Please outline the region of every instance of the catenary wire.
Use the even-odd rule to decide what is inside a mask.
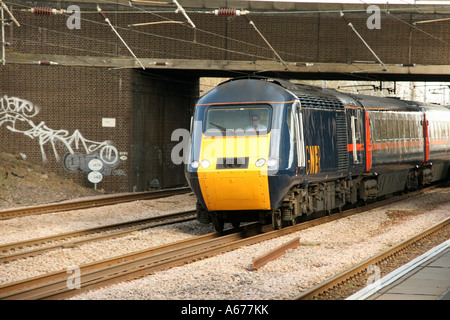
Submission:
[[[178,39],[174,38],[157,35],[150,33],[137,30],[128,29],[120,27],[122,29],[152,36],[162,37],[168,39],[178,41],[183,41],[182,39]],[[231,41],[235,41],[239,42],[244,43],[243,41],[216,34],[212,32],[204,30],[199,30],[199,31],[231,40]],[[370,77],[357,75],[355,74],[351,74],[355,79],[360,78],[366,80],[370,79]],[[83,20],[88,22],[106,25],[106,24],[84,18],[80,18]],[[122,5],[115,2],[100,0],[100,2],[118,5]],[[253,74],[256,72],[238,72],[238,74],[245,75],[249,74]],[[233,53],[244,54],[256,57],[261,57],[254,55],[232,51]],[[95,38],[85,37],[93,41],[104,41]],[[56,46],[60,46],[65,48],[69,48],[69,47],[55,44],[48,43],[49,45]],[[209,46],[212,48],[217,48],[217,49],[229,51],[229,49],[224,49],[219,47]],[[151,52],[158,52],[157,50],[147,49],[143,49]],[[420,29],[400,19],[400,20],[421,31]],[[95,51],[78,48],[75,49],[81,50],[94,52]],[[269,49],[255,45],[254,46],[265,50]],[[378,77],[372,77],[374,81],[379,81]],[[442,39],[437,38],[432,35],[427,33],[428,35],[433,37],[438,40]],[[53,32],[60,32],[55,30],[46,29]],[[143,12],[147,13],[154,14],[153,12],[145,11]],[[283,54],[295,55],[293,54],[284,52]],[[21,6],[30,8],[32,7],[22,5]],[[342,74],[349,75],[349,73],[340,73]],[[40,28],[42,27],[32,26],[36,28]],[[266,57],[262,57],[263,59],[267,59]],[[128,11],[131,13],[134,11]],[[394,16],[394,18],[400,18]],[[322,11],[316,11],[319,12],[324,12]],[[298,11],[294,13],[299,13]],[[272,60],[271,58],[267,60]],[[161,17],[163,16],[157,15]],[[72,49],[74,47],[70,47]],[[140,48],[141,50],[144,48]]]

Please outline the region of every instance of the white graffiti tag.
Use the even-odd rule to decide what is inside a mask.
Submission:
[[[111,141],[98,142],[86,139],[82,135],[79,130],[76,130],[70,135],[67,130],[55,130],[48,127],[43,121],[36,125],[31,119],[39,113],[39,108],[35,106],[29,101],[15,97],[9,97],[5,96],[0,99],[0,127],[5,123],[7,129],[13,132],[21,133],[33,139],[37,138],[40,146],[43,162],[47,162],[46,154],[43,146],[49,143],[51,145],[56,161],[60,160],[57,150],[57,146],[63,146],[72,154],[82,146],[87,154],[98,152],[102,161],[107,164],[115,164],[119,161],[117,148],[113,146]]]

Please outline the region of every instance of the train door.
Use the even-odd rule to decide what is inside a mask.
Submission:
[[[289,133],[289,153],[288,168],[295,167],[296,169],[296,174],[298,174],[300,169],[305,167],[305,150],[303,134],[303,123],[301,109],[299,101],[296,101],[292,106],[288,108],[287,116],[286,121],[288,127]],[[296,162],[293,160],[296,159]]]
[[[425,143],[424,144],[424,154],[423,161],[424,163],[428,162],[429,158],[430,149],[429,132],[428,127],[429,123],[426,116],[426,114],[424,111],[423,116],[423,135]]]
[[[363,129],[364,117],[363,110],[359,108],[347,108],[347,130],[348,140],[347,149],[349,156],[349,168],[359,167],[363,165],[364,161],[364,145],[363,136],[364,138]]]
[[[297,163],[297,167],[301,167],[299,168],[305,167],[305,150],[303,132],[303,122],[302,115],[300,111],[300,103],[301,102],[297,101],[293,104],[292,113],[293,113],[293,117],[295,120],[294,124],[295,132],[295,139],[297,143],[296,150],[297,148],[297,157],[298,161]]]

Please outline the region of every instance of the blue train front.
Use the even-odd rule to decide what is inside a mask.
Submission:
[[[201,98],[196,105],[192,130],[192,142],[189,161],[186,167],[187,178],[198,199],[197,209],[199,221],[207,223],[212,220],[217,230],[221,230],[225,221],[230,222],[235,226],[245,220],[261,220],[278,208],[284,197],[292,185],[298,182],[301,155],[297,153],[296,142],[300,141],[299,120],[299,104],[294,95],[277,84],[255,79],[227,81]]]

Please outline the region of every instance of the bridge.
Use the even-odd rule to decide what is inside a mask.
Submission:
[[[75,1],[81,12],[48,13],[44,11],[40,12],[26,1],[18,0],[4,3],[12,5],[15,18],[23,23],[20,28],[12,25],[6,33],[7,42],[11,44],[7,49],[6,60],[12,63],[35,63],[43,60],[70,66],[92,66],[114,68],[132,68],[186,70],[200,74],[233,76],[248,72],[287,74],[292,78],[347,79],[355,75],[377,75],[377,79],[396,80],[444,80],[450,77],[450,3],[443,1],[406,1],[372,1],[378,5],[367,6],[371,1],[343,1],[339,3],[328,1],[232,1],[182,0],[177,2],[135,1]],[[48,1],[42,5],[65,10],[60,1]]]

